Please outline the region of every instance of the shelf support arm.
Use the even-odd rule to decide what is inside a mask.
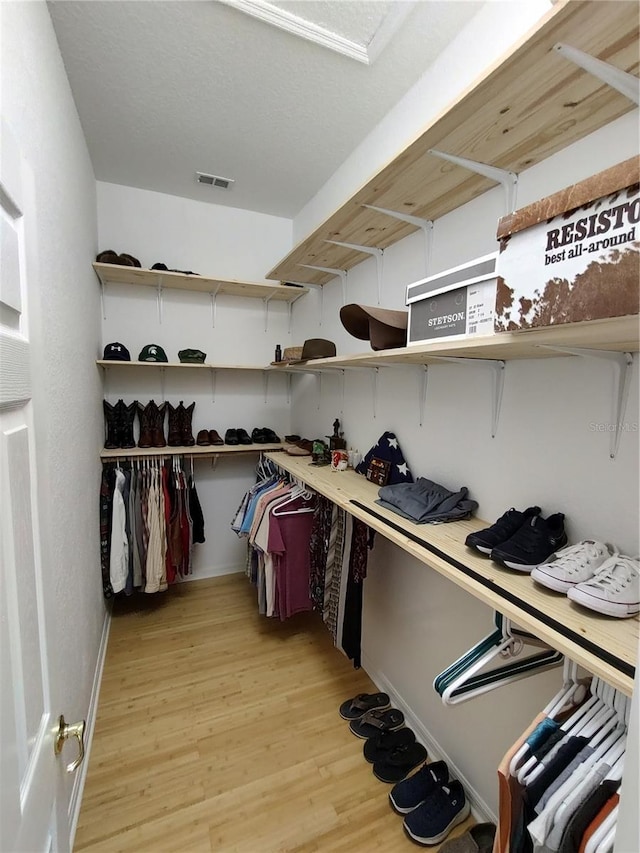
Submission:
[[[543,348],[558,352],[571,354],[587,358],[595,358],[610,361],[615,367],[615,389],[612,402],[612,420],[610,434],[610,442],[609,455],[611,459],[615,459],[619,448],[621,434],[624,430],[623,417],[624,419],[630,389],[631,371],[633,363],[633,355],[629,352],[621,352],[547,345],[539,345]]]
[[[322,391],[322,372],[318,372],[316,375],[317,395],[317,410],[319,411],[321,407]]]
[[[269,373],[269,372],[264,370],[263,375],[264,398],[264,402],[266,405],[268,398]]]
[[[376,247],[370,247],[362,245],[332,240],[324,240],[326,242],[343,247],[353,249],[362,253],[371,255],[376,258],[377,270],[377,282],[378,286],[377,305],[381,302],[382,281],[383,261],[384,250]]]
[[[491,437],[495,438],[498,425],[503,392],[505,364],[504,360],[479,359],[462,357],[436,356],[432,357],[439,362],[448,362],[465,366],[484,366],[490,368],[493,374],[492,395],[492,418]]]
[[[105,294],[105,285],[101,278],[100,281],[100,290],[101,308],[103,321],[107,319],[106,309]]]
[[[158,316],[159,324],[162,325],[163,317],[163,311],[162,288],[162,278],[158,276],[157,291],[157,300]]]
[[[272,293],[264,298],[265,316],[265,334],[268,330],[268,315],[269,303],[273,297],[274,293]]]
[[[344,419],[345,395],[345,380],[346,372],[343,368],[341,371],[341,393],[342,397],[341,402],[341,415]]]
[[[506,196],[506,213],[510,213],[515,210],[518,180],[518,175],[514,172],[502,169],[486,164],[473,161],[469,159],[446,153],[433,149],[429,149],[429,153],[435,156],[453,163],[490,179],[502,185]]]
[[[377,419],[378,388],[379,382],[379,367],[374,367],[372,372],[373,392],[373,416],[374,420]]]
[[[160,376],[161,398],[162,402],[165,402],[165,381],[166,375],[164,367],[160,367]]]
[[[212,395],[212,403],[216,403],[216,393],[217,375],[217,371],[214,367],[211,371]]]
[[[428,382],[428,365],[422,365],[423,370],[420,376],[420,385],[419,408],[419,426],[422,427],[424,422]]]
[[[412,215],[368,204],[363,204],[364,207],[414,225],[420,229],[424,235],[425,245],[425,275],[428,274],[431,256],[433,240],[433,231],[434,225],[433,221]]]
[[[638,106],[640,102],[640,81],[635,76],[569,45],[560,42],[554,45],[553,49],[561,55],[622,94]]]
[[[295,298],[291,300],[287,303],[288,307],[288,331],[290,335],[292,326],[292,308],[293,304],[299,300],[305,293],[299,293]]]
[[[304,264],[300,264],[299,266],[329,273],[337,277],[341,278],[342,285],[343,305],[346,304],[346,290],[347,270],[345,269],[330,268],[326,267]]]
[[[217,295],[222,285],[218,284],[215,290],[210,293],[211,301],[212,325],[215,330],[216,324],[217,302]]]
[[[286,374],[287,403],[287,404],[291,404],[292,390],[292,376],[291,372]]]

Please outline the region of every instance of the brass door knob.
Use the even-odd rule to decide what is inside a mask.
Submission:
[[[84,741],[84,734],[86,723],[84,720],[80,722],[72,724],[67,724],[62,714],[59,719],[59,728],[54,741],[54,751],[57,756],[61,753],[64,743],[68,738],[73,737],[77,738],[79,751],[77,758],[66,766],[67,773],[73,773],[82,762],[85,754]]]

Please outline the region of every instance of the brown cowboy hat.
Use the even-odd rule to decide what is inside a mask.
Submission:
[[[406,346],[408,319],[408,312],[352,303],[344,306],[340,309],[340,319],[345,329],[356,338],[370,341],[373,351],[402,347]]]
[[[303,363],[309,360],[331,357],[336,356],[336,347],[334,342],[328,340],[315,338],[305,340],[300,357],[289,362],[291,364]]]

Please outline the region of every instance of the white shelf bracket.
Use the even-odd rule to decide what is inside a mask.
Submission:
[[[287,404],[291,404],[292,392],[292,375],[290,372],[286,374]]]
[[[157,287],[157,298],[158,318],[159,324],[162,325],[163,317],[163,310],[162,287],[162,280],[159,276]]]
[[[210,293],[211,301],[212,326],[215,330],[216,325],[217,303],[217,296],[221,285],[218,285],[215,290]]]
[[[161,398],[162,402],[166,401],[165,400],[165,383],[166,375],[165,368],[161,366],[160,371],[160,376]]]
[[[345,380],[346,372],[343,368],[340,372],[341,372],[341,408],[340,412],[342,417],[344,417],[345,397]]]
[[[423,365],[420,377],[419,406],[419,426],[422,427],[424,422],[428,382],[428,365]]]
[[[382,284],[383,262],[384,250],[376,247],[370,247],[362,245],[332,240],[324,240],[326,242],[343,247],[353,249],[362,253],[371,255],[376,258],[377,270],[377,281],[378,287],[377,300],[377,304],[380,304],[381,300]]]
[[[486,164],[442,152],[431,148],[428,153],[453,163],[490,179],[502,185],[505,191],[506,201],[506,213],[510,213],[514,211],[516,206],[518,175],[514,172],[505,170]]]
[[[503,391],[505,366],[505,362],[501,360],[481,359],[458,357],[439,356],[433,358],[440,362],[448,362],[465,366],[482,366],[487,367],[493,372],[492,395],[492,416],[491,437],[495,439],[499,420]]]
[[[635,76],[569,45],[562,43],[558,43],[552,48],[561,55],[622,94],[637,105],[640,103],[640,80]]]
[[[318,372],[316,375],[317,399],[317,410],[319,411],[321,407],[322,391],[322,372]]]
[[[433,240],[433,232],[434,224],[432,220],[427,220],[423,218],[400,212],[363,203],[363,207],[382,213],[391,217],[417,226],[423,232],[425,243],[425,275],[428,274],[431,256]]]
[[[109,371],[108,367],[103,366],[104,378],[104,398],[108,400],[109,398]]]
[[[269,372],[264,370],[263,375],[264,398],[264,402],[266,405],[268,398],[269,373]]]
[[[268,330],[268,314],[269,304],[274,295],[275,291],[263,299],[265,310],[265,334]]]
[[[100,279],[100,288],[101,308],[103,321],[107,319],[106,311],[105,292],[105,286],[104,282]]]
[[[288,331],[291,335],[292,325],[292,308],[293,304],[299,300],[305,293],[301,293],[293,299],[287,303],[288,307]]]
[[[218,455],[211,457],[211,468],[214,472],[218,466],[220,456]]]
[[[612,400],[612,420],[608,430],[610,437],[609,457],[615,459],[619,446],[621,434],[625,429],[623,421],[626,410],[630,387],[631,371],[633,363],[633,353],[547,345],[539,345],[544,349],[571,354],[587,358],[593,358],[610,361],[614,365],[615,371],[615,388]]]
[[[301,264],[298,266],[325,272],[341,278],[342,285],[343,305],[346,304],[346,291],[347,269],[342,269],[330,268],[319,266],[305,264]]]
[[[212,395],[212,403],[216,403],[216,393],[217,375],[217,371],[214,367],[211,371]]]
[[[374,367],[372,371],[373,395],[373,416],[374,420],[377,419],[378,390],[379,384],[379,367]]]

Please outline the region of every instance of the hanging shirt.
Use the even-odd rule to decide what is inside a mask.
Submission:
[[[313,518],[313,512],[309,511],[310,505],[300,497],[287,505],[282,515],[276,515],[271,511],[270,518],[268,550],[273,554],[276,577],[276,591],[280,619],[283,620],[297,613],[312,610],[312,603],[309,596],[309,539]]]
[[[123,492],[125,481],[124,473],[118,468],[115,472],[115,485],[113,497],[111,534],[110,571],[110,581],[114,594],[123,591],[125,587],[128,570],[128,557],[129,547],[126,532],[126,513]]]

